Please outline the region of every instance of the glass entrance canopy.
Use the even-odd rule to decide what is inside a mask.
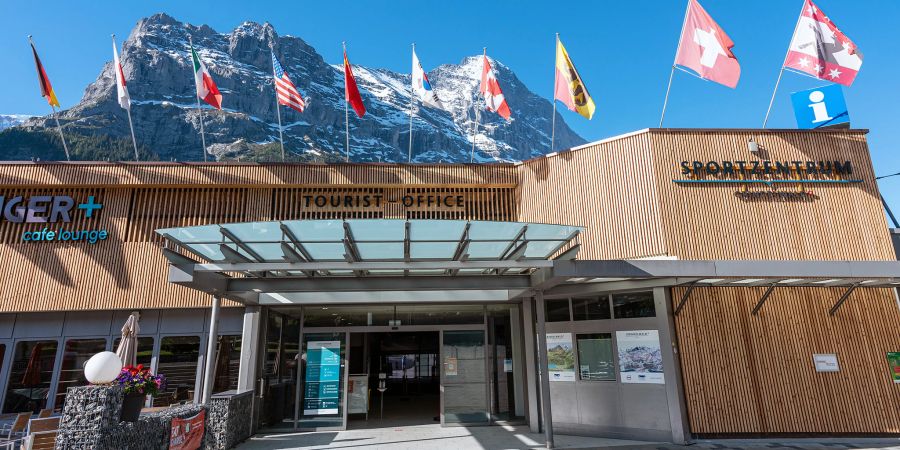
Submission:
[[[571,226],[514,222],[431,220],[362,219],[358,220],[303,220],[236,223],[160,229],[156,231],[170,243],[184,250],[183,254],[211,263],[286,263],[344,262],[349,263],[463,261],[512,261],[547,260],[571,245],[583,228]],[[288,271],[279,274],[288,276],[319,275],[359,275],[353,270],[331,269],[326,272]],[[377,272],[383,275],[442,275],[445,270],[390,270],[386,268]],[[484,268],[460,268],[457,273],[483,272]]]

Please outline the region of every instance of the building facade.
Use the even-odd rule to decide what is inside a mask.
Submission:
[[[451,425],[522,421],[537,430],[548,412],[556,432],[683,441],[700,436],[900,433],[900,389],[887,354],[900,351],[900,313],[894,280],[900,277],[863,130],[729,130],[647,129],[517,164],[476,165],[161,163],[8,163],[0,165],[0,277],[0,400],[4,412],[61,407],[66,387],[83,383],[79,369],[88,356],[113,346],[128,313],[140,311],[139,361],[170,377],[166,394],[152,400],[157,406],[200,398],[210,332],[218,338],[211,391],[256,389],[255,421],[260,429],[346,427],[349,420],[374,420],[381,399],[389,416],[408,402],[422,406],[414,418]],[[458,238],[461,229],[469,247],[443,260],[416,261],[415,253]],[[186,265],[208,271],[224,283],[243,283],[245,295],[201,286],[199,273],[177,274]],[[333,386],[311,375],[310,366],[326,373],[323,354],[338,360]],[[251,249],[271,244],[285,265],[256,270],[270,258]],[[316,252],[335,252],[342,261],[311,267]],[[220,242],[187,241],[213,224]],[[384,267],[365,262],[394,244],[400,261],[375,257]],[[535,289],[534,280],[550,269],[558,281]],[[502,284],[507,295],[502,299],[476,283]],[[210,319],[211,294],[222,297],[221,313]],[[343,232],[339,241],[315,240],[315,232]],[[277,241],[264,241],[267,223],[283,231]],[[418,290],[389,286],[412,277]],[[609,271],[611,262],[627,264],[628,271]],[[401,238],[377,238],[396,228]],[[748,151],[749,140],[759,143],[759,152]]]

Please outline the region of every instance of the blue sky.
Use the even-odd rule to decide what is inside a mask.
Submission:
[[[109,34],[116,33],[122,41],[141,17],[163,11],[182,21],[208,25],[224,33],[246,20],[272,23],[280,34],[292,34],[309,42],[331,63],[340,63],[340,42],[347,40],[352,63],[408,72],[410,43],[414,41],[426,71],[439,64],[457,62],[487,46],[489,54],[511,67],[532,90],[549,98],[552,89],[554,32],[559,32],[598,107],[592,122],[564,110],[566,121],[586,139],[593,140],[657,125],[685,7],[684,0],[608,1],[471,1],[430,2],[405,0],[356,2],[338,1],[145,1],[119,0],[23,2],[7,0],[0,3],[0,57],[4,63],[4,82],[0,84],[0,113],[47,114],[47,105],[39,95],[26,37],[32,33],[62,106],[73,106],[110,56]],[[734,90],[676,72],[666,119],[666,127],[760,127],[802,0],[700,0],[704,7],[732,38],[743,71],[739,84]],[[854,127],[870,129],[869,142],[877,175],[900,172],[900,136],[892,131],[900,106],[900,61],[896,49],[896,17],[900,17],[900,2],[889,0],[820,0],[816,2],[857,45],[866,58],[853,86],[844,90]],[[827,83],[789,73],[784,76],[769,125],[774,128],[795,128],[788,94]],[[900,213],[900,176],[880,181],[881,190],[893,209]]]

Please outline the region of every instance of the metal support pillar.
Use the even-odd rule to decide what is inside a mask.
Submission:
[[[829,311],[829,315],[834,316],[838,310],[849,297],[852,293],[859,285],[859,283],[856,283],[848,288]]]
[[[255,385],[256,371],[258,360],[258,352],[254,351],[259,342],[260,321],[261,315],[260,310],[261,306],[246,306],[243,317],[240,357],[239,362],[238,385],[238,393],[254,389]]]
[[[220,314],[221,300],[218,296],[212,296],[212,307],[210,319],[209,335],[207,343],[207,349],[205,361],[204,381],[202,386],[203,392],[201,403],[207,404],[212,394],[215,372],[219,314]]]
[[[692,291],[696,285],[694,284],[690,284],[682,296],[678,304],[675,309],[673,315],[677,316],[685,304],[689,297]]]
[[[546,443],[546,448],[551,449],[554,447],[553,437],[549,374],[547,368],[547,352],[546,337],[545,314],[545,304],[543,295],[543,291],[537,290],[535,293],[535,305],[537,321],[536,331],[537,337],[537,364],[540,383],[541,407],[542,424],[544,431]]]
[[[525,363],[525,378],[526,394],[528,409],[528,421],[530,432],[535,433],[540,433],[540,420],[538,394],[537,383],[538,379],[536,369],[537,365],[536,360],[536,334],[534,330],[533,298],[525,297],[522,302],[522,318],[524,343]]]
[[[754,307],[751,312],[752,315],[756,315],[766,301],[774,290],[777,285],[773,284],[768,287]]]

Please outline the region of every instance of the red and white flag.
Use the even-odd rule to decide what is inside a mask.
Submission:
[[[798,20],[794,36],[790,44],[784,67],[811,75],[818,78],[847,86],[851,85],[861,67],[863,57],[853,42],[844,34],[837,27],[811,0],[806,0],[803,10]]]
[[[480,93],[484,96],[486,107],[489,111],[496,113],[505,119],[509,120],[511,113],[488,59],[485,54],[483,57],[483,71],[481,79]]]
[[[296,87],[288,76],[272,51],[273,71],[276,96],[278,104],[286,106],[302,113],[306,106],[306,102],[302,97]]]
[[[127,110],[130,108],[130,97],[127,88],[124,74],[117,50],[115,41],[113,41],[114,64],[117,92],[117,99],[120,106]]]
[[[692,69],[702,78],[733,88],[737,85],[741,71],[738,61],[732,50],[734,43],[720,26],[709,15],[696,0],[689,0],[688,8],[685,19],[679,47],[676,55],[675,64]]]
[[[364,105],[348,59],[346,49],[344,51],[344,69],[345,91],[345,100],[352,108],[358,117],[362,118],[366,114],[366,109]]]
[[[208,70],[194,49],[191,42],[190,46],[197,98],[198,97],[217,109],[221,110],[222,100],[223,97],[212,78]]]

